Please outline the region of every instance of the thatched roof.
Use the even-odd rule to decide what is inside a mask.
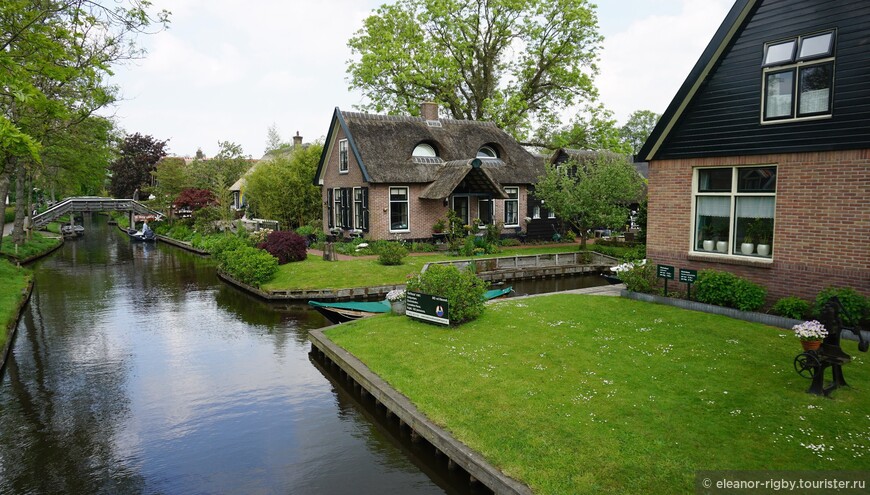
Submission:
[[[495,149],[499,155],[499,159],[483,159],[486,169],[485,175],[497,186],[492,190],[500,195],[504,193],[499,184],[533,184],[544,172],[544,162],[531,154],[493,123],[451,119],[427,120],[417,117],[376,115],[352,112],[341,112],[337,107],[334,119],[345,128],[351,148],[363,168],[364,175],[371,183],[421,183],[440,182],[431,186],[431,194],[442,195],[441,189],[460,173],[451,162],[463,162],[468,166],[469,160],[476,158],[479,149],[485,145]],[[422,143],[428,144],[435,149],[437,157],[411,157],[415,147]]]
[[[504,164],[486,163],[479,159],[473,159],[448,162],[438,166],[437,175],[434,181],[422,192],[420,199],[440,199],[447,198],[464,180],[468,187],[478,192],[491,194],[493,198],[507,200],[508,196],[497,180],[493,179],[493,172],[499,165],[504,166]],[[499,160],[491,160],[495,162]]]

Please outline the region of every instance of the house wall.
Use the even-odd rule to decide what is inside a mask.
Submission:
[[[728,271],[767,286],[769,302],[791,295],[813,300],[820,290],[827,286],[851,287],[870,297],[870,149],[861,150],[720,157],[674,160],[656,160],[650,164],[647,256],[654,263],[692,269],[714,269]],[[750,258],[706,261],[713,256],[690,252],[693,220],[691,211],[693,166],[777,165],[777,182],[773,260],[772,264],[764,264]]]

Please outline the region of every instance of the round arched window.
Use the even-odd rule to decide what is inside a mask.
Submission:
[[[436,151],[430,144],[424,143],[419,143],[415,148],[413,152],[412,156],[417,157],[437,157]]]
[[[493,158],[491,159],[499,158],[497,151],[492,146],[486,145],[480,148],[477,153],[477,158]]]

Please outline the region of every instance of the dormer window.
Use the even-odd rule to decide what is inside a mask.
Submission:
[[[433,146],[427,143],[420,143],[414,148],[412,155],[414,157],[437,157],[437,154]]]
[[[483,159],[495,159],[500,158],[494,146],[487,145],[483,145],[478,151],[476,157]]]
[[[762,124],[830,116],[832,112],[835,31],[829,31],[765,44],[763,59]]]

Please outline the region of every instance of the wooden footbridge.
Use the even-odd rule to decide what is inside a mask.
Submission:
[[[39,229],[60,217],[69,213],[82,212],[124,211],[130,214],[130,225],[134,225],[133,218],[135,214],[154,216],[159,219],[163,217],[162,213],[151,209],[132,199],[117,199],[101,197],[71,197],[63,200],[42,213],[34,216],[31,220],[31,228]]]

